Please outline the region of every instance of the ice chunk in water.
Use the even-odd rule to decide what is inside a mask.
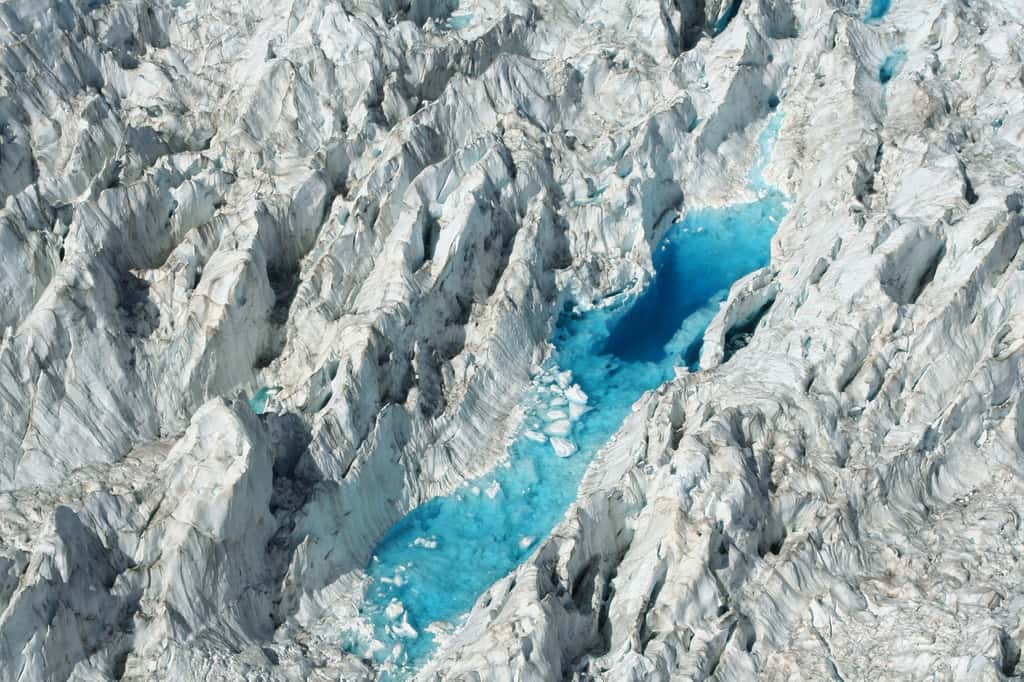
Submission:
[[[577,450],[577,446],[571,441],[563,438],[553,437],[551,440],[551,444],[557,456],[564,458],[572,456]]]
[[[578,421],[582,415],[590,409],[586,406],[588,405],[577,403],[571,403],[569,410],[569,417],[571,421]]]
[[[586,404],[588,401],[588,397],[584,391],[580,388],[578,384],[574,384],[566,390],[565,394],[569,401],[575,404]]]
[[[415,628],[411,626],[408,620],[408,615],[403,611],[401,615],[401,621],[397,624],[390,627],[393,634],[399,637],[410,639],[418,638],[419,634]]]
[[[547,437],[543,434],[533,430],[528,430],[523,433],[524,437],[532,441],[542,443],[546,441]]]
[[[496,480],[495,480],[486,488],[485,493],[490,499],[496,498],[501,491],[501,487],[500,483]]]
[[[550,436],[557,437],[563,437],[569,434],[571,430],[571,423],[566,419],[561,419],[551,423],[545,428],[545,432]]]
[[[393,620],[405,613],[404,607],[400,601],[396,600],[392,600],[392,602],[386,607],[385,612],[388,618]]]

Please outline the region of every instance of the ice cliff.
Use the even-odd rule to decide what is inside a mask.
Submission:
[[[341,634],[358,621],[373,547],[405,513],[491,469],[503,458],[560,312],[639,292],[652,277],[652,245],[689,212],[757,199],[748,170],[789,198],[788,211],[772,242],[770,264],[735,283],[705,334],[699,364],[643,396],[588,469],[573,506],[521,566],[489,588],[420,673],[421,679],[1002,679],[1021,675],[1024,634],[1024,381],[1024,8],[992,0],[256,0],[6,0],[0,17],[0,680],[363,680],[381,675],[379,663],[351,652]],[[759,168],[761,131],[781,112],[772,159]]]

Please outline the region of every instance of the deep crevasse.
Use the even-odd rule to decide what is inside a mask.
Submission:
[[[526,417],[505,461],[489,474],[444,497],[435,498],[412,511],[382,538],[367,569],[371,579],[362,613],[373,627],[374,639],[369,643],[347,633],[346,647],[375,658],[386,677],[410,677],[436,649],[437,636],[455,627],[485,589],[520,564],[559,520],[575,497],[578,484],[596,452],[613,436],[638,397],[673,377],[677,365],[697,369],[703,334],[736,279],[768,263],[771,239],[786,211],[783,195],[767,186],[762,175],[781,125],[781,112],[776,111],[759,137],[760,150],[749,176],[749,185],[760,194],[755,202],[689,211],[684,220],[672,226],[656,247],[653,259],[655,276],[639,296],[617,298],[608,305],[584,312],[565,311],[556,326],[552,353],[524,405]]]

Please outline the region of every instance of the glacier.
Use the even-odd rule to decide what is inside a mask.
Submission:
[[[309,0],[6,0],[0,17],[0,682],[67,680],[343,680],[1016,679],[1022,674],[1024,353],[1024,8],[995,0]]]

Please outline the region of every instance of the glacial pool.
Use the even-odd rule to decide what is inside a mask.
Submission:
[[[524,403],[525,418],[509,448],[507,459],[493,471],[448,495],[422,504],[400,521],[381,539],[366,570],[371,579],[361,613],[374,629],[373,643],[346,636],[344,648],[380,663],[383,679],[406,679],[413,676],[436,649],[436,633],[454,629],[484,591],[524,561],[563,516],[576,497],[578,485],[595,454],[618,429],[638,398],[673,377],[677,365],[697,369],[703,334],[735,280],[769,262],[771,239],[787,209],[783,195],[764,186],[761,174],[782,120],[777,112],[761,134],[759,158],[750,174],[750,185],[760,191],[757,202],[689,212],[683,220],[668,229],[652,256],[655,274],[639,296],[619,296],[606,306],[585,311],[565,310],[559,318],[552,341],[553,351]]]
[[[871,0],[870,7],[867,15],[863,18],[868,22],[877,22],[882,20],[889,11],[891,7],[891,0]]]

